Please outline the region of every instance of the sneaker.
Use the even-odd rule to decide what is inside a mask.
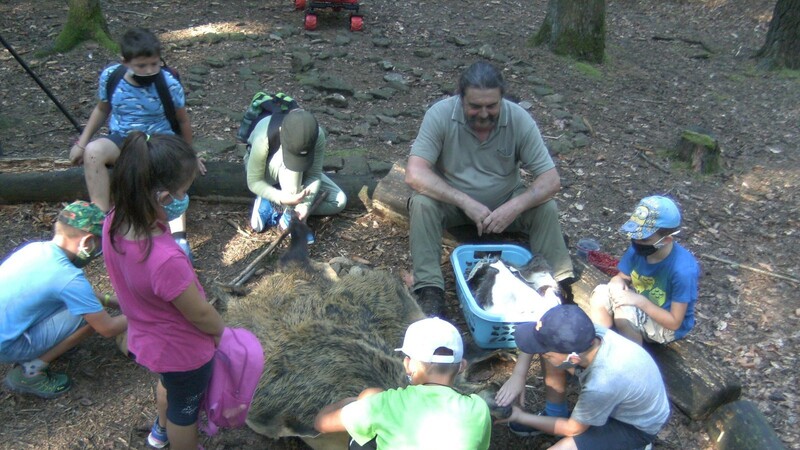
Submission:
[[[175,241],[181,249],[189,258],[191,263],[194,265],[195,260],[189,244],[187,238],[176,238]]]
[[[575,277],[569,277],[557,282],[561,291],[562,304],[575,304],[573,290],[571,286],[579,280]]]
[[[71,388],[71,382],[67,374],[51,372],[47,369],[32,377],[26,377],[21,366],[15,366],[7,375],[5,379],[5,384],[8,389],[15,392],[35,395],[45,399],[54,398],[64,394]]]
[[[416,290],[417,298],[417,302],[425,314],[431,317],[438,317],[443,318],[443,313],[445,308],[444,293],[443,289],[433,286],[426,286]]]
[[[150,432],[147,439],[148,445],[155,448],[163,448],[169,445],[169,442],[166,428],[159,425],[157,416],[154,422]]]
[[[289,226],[291,222],[292,217],[291,216],[291,210],[287,209],[284,209],[283,213],[281,215],[279,222],[279,226],[281,230],[286,230]]]
[[[251,217],[250,224],[253,230],[260,233],[268,228],[276,225],[278,213],[274,211],[272,204],[268,201],[259,196],[255,200]]]

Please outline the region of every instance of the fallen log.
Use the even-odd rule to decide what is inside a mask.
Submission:
[[[407,202],[414,191],[404,182],[406,165],[406,160],[400,160],[395,162],[389,172],[377,183],[372,200],[372,210],[401,227],[408,228],[408,217]]]
[[[66,167],[54,164],[54,170],[10,173],[0,172],[0,204],[16,204],[20,203],[72,201],[76,199],[88,199],[88,193],[86,189],[83,167]],[[207,174],[196,178],[189,192],[191,197],[212,201],[251,202],[254,196],[247,187],[243,164],[228,162],[206,162]],[[348,196],[348,209],[366,209],[363,201],[359,194],[366,187],[368,196],[373,195],[378,180],[370,175],[340,175],[333,173],[327,174]]]
[[[717,450],[739,450],[762,449],[780,450],[786,448],[765,417],[752,402],[745,400],[739,400],[722,406],[716,410],[706,423],[706,429]]]

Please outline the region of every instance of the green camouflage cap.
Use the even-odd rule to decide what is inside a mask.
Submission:
[[[72,203],[62,210],[59,214],[57,220],[65,224],[100,237],[102,233],[103,222],[105,218],[105,213],[98,207],[95,204],[80,200]]]

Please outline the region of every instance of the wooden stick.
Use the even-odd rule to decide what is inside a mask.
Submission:
[[[239,276],[232,281],[231,285],[236,286],[240,286],[246,282],[255,272],[256,267],[260,262],[274,251],[274,250],[283,240],[289,233],[289,228],[282,230],[278,238],[269,245],[270,246],[260,254],[241,272]]]
[[[647,149],[637,145],[633,146],[637,149],[636,155],[652,166],[668,174],[671,171],[663,167],[653,161],[642,152]]]
[[[264,250],[261,254],[242,271],[240,275],[233,280],[230,284],[233,286],[240,286],[252,277],[256,270],[256,268],[260,262],[274,251],[274,250],[290,232],[288,227],[284,230],[282,230],[278,238],[270,244],[268,248]],[[306,217],[306,220],[326,197],[327,197],[328,191],[321,191],[317,196],[312,204]]]
[[[792,282],[800,285],[800,280],[792,277],[776,273],[769,271],[746,265],[733,261],[711,255],[705,254],[700,254],[699,256],[712,260],[720,262],[751,271],[773,277],[778,278]]]

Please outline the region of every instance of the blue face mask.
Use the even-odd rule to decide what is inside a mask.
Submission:
[[[167,220],[171,221],[176,219],[183,215],[188,208],[189,204],[189,196],[190,195],[186,194],[183,199],[176,199],[172,194],[168,194],[173,201],[167,205],[162,205],[167,216]]]

